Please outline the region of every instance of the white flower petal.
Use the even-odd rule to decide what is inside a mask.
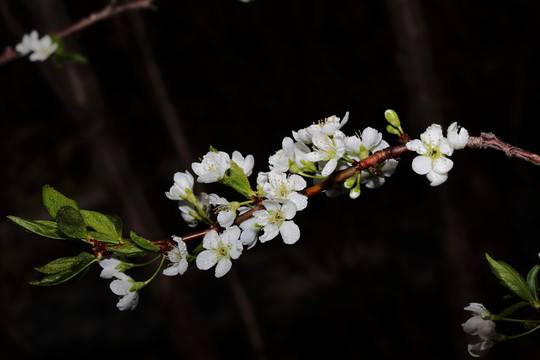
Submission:
[[[434,187],[440,185],[446,181],[448,177],[447,173],[442,174],[434,171],[430,171],[426,176],[430,182],[430,186]]]
[[[416,173],[420,175],[424,175],[428,173],[432,170],[432,160],[430,157],[422,156],[418,156],[413,159],[412,164],[412,168]]]
[[[212,266],[216,264],[217,260],[217,256],[215,252],[211,250],[204,250],[197,256],[196,261],[197,268],[201,270],[207,270],[211,268]]]
[[[279,231],[282,237],[285,244],[293,244],[298,241],[298,240],[300,236],[300,230],[298,226],[292,221],[285,221],[280,228]]]
[[[406,143],[406,146],[409,150],[414,151],[419,154],[422,155],[427,154],[428,151],[422,142],[422,141],[416,139]]]
[[[223,276],[231,269],[232,265],[232,261],[229,259],[223,258],[217,265],[215,270],[215,274],[216,278],[219,278]]]
[[[377,130],[370,127],[368,127],[362,131],[362,142],[364,146],[368,151],[377,146],[382,139],[382,134],[377,131]]]
[[[307,196],[299,194],[300,193],[294,193],[290,195],[289,195],[288,199],[294,203],[298,212],[306,208],[308,203],[308,199]]]
[[[264,231],[263,235],[259,236],[259,238],[261,242],[265,242],[271,240],[276,237],[279,233],[279,229],[277,225],[275,223],[271,223],[264,226],[263,231]]]
[[[453,165],[453,161],[447,158],[437,158],[433,163],[433,170],[439,174],[443,174],[448,172],[452,169]]]

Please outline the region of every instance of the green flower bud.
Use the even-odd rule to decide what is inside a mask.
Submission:
[[[399,136],[401,136],[401,132],[397,129],[391,125],[387,125],[386,129],[388,133],[393,134]]]
[[[390,109],[388,110],[386,110],[384,114],[386,119],[392,126],[396,128],[400,128],[400,121],[398,116],[396,112]]]
[[[357,176],[355,175],[349,178],[344,181],[344,185],[346,189],[350,189],[353,188],[356,182]]]

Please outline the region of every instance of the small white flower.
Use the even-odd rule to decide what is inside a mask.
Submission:
[[[447,132],[447,138],[450,145],[456,150],[465,148],[467,146],[469,135],[468,131],[462,127],[458,127],[457,122],[454,122],[448,127]]]
[[[249,177],[252,173],[252,172],[254,165],[254,159],[253,155],[248,155],[244,158],[240,152],[236,151],[235,150],[232,154],[232,161],[233,161],[243,169],[245,174]]]
[[[98,261],[99,265],[103,268],[100,274],[100,277],[106,279],[110,279],[118,274],[123,272],[123,268],[122,270],[119,265],[123,264],[122,263],[121,261],[115,258],[106,258]]]
[[[242,230],[240,237],[240,242],[241,240],[242,245],[247,246],[248,250],[255,246],[257,241],[257,236],[260,230],[260,228],[256,226],[256,218],[252,217],[242,222],[239,226]]]
[[[468,345],[468,350],[471,356],[475,357],[479,357],[482,352],[492,347],[497,340],[498,334],[495,330],[496,325],[495,322],[484,318],[490,315],[489,311],[480,303],[469,303],[471,304],[463,309],[473,312],[473,314],[462,326],[465,332],[476,337],[478,341]]]
[[[179,209],[181,213],[182,219],[186,222],[188,226],[192,227],[196,226],[198,222],[197,217],[198,217],[197,212],[193,204],[186,200],[179,200]],[[208,215],[210,208],[209,195],[203,192],[195,197],[200,208]]]
[[[206,234],[203,240],[203,246],[206,250],[202,251],[196,258],[196,264],[199,269],[203,270],[207,270],[216,264],[215,275],[218,278],[223,276],[229,271],[232,266],[231,259],[236,259],[241,255],[243,248],[242,244],[239,239],[240,233],[240,228],[237,226],[228,227],[221,235],[214,230],[212,230]]]
[[[448,177],[448,172],[453,168],[453,161],[445,157],[452,155],[453,150],[448,141],[443,135],[441,125],[433,124],[421,135],[421,140],[416,139],[408,142],[406,146],[409,150],[417,152],[420,156],[413,158],[412,167],[417,174],[426,175],[430,182],[430,186],[437,186],[445,182]]]
[[[29,58],[30,61],[44,61],[57,50],[58,45],[52,41],[52,39],[47,34],[36,43],[32,53]]]
[[[322,173],[323,176],[329,176],[336,168],[339,160],[345,153],[345,143],[344,145],[345,135],[342,131],[336,130],[333,136],[331,137],[323,132],[314,135],[312,139],[314,147],[314,151],[310,153],[306,154],[306,159],[310,161],[326,161]]]
[[[27,55],[28,54],[36,49],[39,41],[38,36],[37,30],[33,30],[30,34],[25,34],[22,39],[22,41],[16,45],[16,50],[23,56]]]
[[[236,209],[231,207],[231,204],[226,199],[219,196],[215,194],[209,194],[209,200],[210,204],[215,206],[218,213],[217,219],[220,226],[226,228],[232,225],[236,217]]]
[[[167,258],[170,262],[169,266],[163,270],[163,274],[168,276],[183,275],[187,271],[188,265],[186,258],[188,254],[187,248],[185,243],[181,237],[173,236],[172,235],[172,239],[178,244],[175,246],[167,253]]]
[[[174,183],[168,192],[165,193],[168,198],[172,200],[186,199],[189,193],[193,193],[194,178],[188,171],[183,172],[178,172],[174,174]]]
[[[274,155],[270,156],[269,161],[271,171],[278,172],[285,172],[289,170],[289,161],[295,162],[299,166],[303,166],[301,161],[305,159],[305,155],[311,151],[304,143],[300,142],[294,142],[292,138],[288,137],[285,137],[282,142],[282,149],[278,150]]]
[[[278,233],[282,235],[283,241],[287,244],[293,244],[300,238],[300,228],[291,220],[296,215],[296,207],[293,202],[289,201],[282,204],[272,200],[266,200],[262,202],[266,210],[256,210],[253,214],[255,221],[254,227],[262,228],[264,234],[259,237],[261,242],[266,242],[276,237]]]
[[[260,173],[258,177],[258,183],[260,179],[261,181],[259,184],[267,195],[268,198],[276,200],[291,200],[296,206],[296,208],[299,212],[307,207],[307,197],[298,193],[297,191],[303,190],[307,185],[306,181],[301,177],[299,175],[293,174],[288,177],[285,173],[277,173],[271,172],[264,175]]]
[[[133,310],[137,307],[139,300],[139,295],[137,290],[132,290],[136,282],[129,276],[124,273],[118,273],[114,275],[117,279],[112,281],[110,285],[110,288],[114,294],[121,296],[116,306],[122,311],[129,310]]]
[[[215,152],[211,151],[204,155],[203,159],[200,163],[196,162],[192,163],[192,168],[194,172],[198,175],[197,182],[204,183],[211,183],[219,181],[223,178],[227,170],[230,168],[231,162],[229,155],[224,152]]]
[[[334,115],[324,119],[319,122],[297,132],[293,131],[293,136],[296,141],[308,144],[312,143],[312,138],[317,134],[325,134],[331,136],[333,136],[341,127],[347,123],[349,115],[348,111],[342,120],[338,117]]]

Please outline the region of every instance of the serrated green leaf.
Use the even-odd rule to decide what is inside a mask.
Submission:
[[[86,225],[80,211],[70,206],[63,206],[56,212],[56,220],[58,225],[58,229],[63,233],[68,236],[72,238],[79,239],[86,239],[87,236]]]
[[[78,255],[71,257],[63,257],[56,259],[41,267],[36,267],[35,270],[42,273],[50,275],[50,274],[54,274],[68,269],[78,264],[78,263],[86,258],[86,259],[95,258],[90,253],[83,252]]]
[[[119,244],[119,240],[116,238],[107,234],[106,234],[99,232],[90,231],[86,234],[90,237],[95,240],[103,242],[107,244],[111,244],[114,245]]]
[[[130,237],[136,245],[143,249],[151,251],[155,251],[159,250],[159,247],[154,244],[150,241],[144,238],[137,235],[132,231],[131,233],[130,231]]]
[[[524,301],[520,301],[520,302],[514,304],[508,307],[501,312],[498,316],[503,317],[508,317],[512,315],[519,309],[525,306],[530,305],[529,303]]]
[[[78,206],[74,200],[68,198],[50,186],[49,185],[45,185],[42,190],[42,194],[43,202],[50,215],[54,219],[56,219],[56,216],[59,209],[64,206],[69,206],[73,208],[79,210]]]
[[[116,244],[120,239],[116,227],[115,222],[112,216],[103,214],[95,211],[84,210],[80,210],[80,212],[83,217],[86,226],[90,227],[97,232],[109,235],[111,237],[117,239]]]
[[[38,235],[49,238],[55,239],[59,239],[64,240],[69,239],[69,237],[60,232],[56,223],[56,222],[44,220],[38,220],[32,221],[13,216],[7,216],[9,220],[29,231]]]
[[[64,269],[46,276],[40,280],[29,282],[33,285],[48,286],[56,285],[68,281],[76,275],[80,273],[97,260],[94,256],[88,253],[83,252],[73,258],[76,260],[72,262],[68,261],[66,262],[70,262],[70,266]],[[41,268],[43,273],[45,271],[43,268],[56,261],[61,259],[57,259]],[[49,271],[53,271],[54,265]],[[57,265],[61,268],[60,262]]]
[[[535,265],[529,272],[526,280],[530,290],[535,300],[538,302],[538,276],[537,276],[540,269],[540,265]]]
[[[492,271],[499,280],[505,286],[510,290],[516,295],[526,301],[533,304],[535,300],[525,280],[516,270],[506,263],[501,261],[497,261],[493,259],[486,253],[486,258],[490,265]]]
[[[122,239],[122,231],[123,225],[122,221],[120,217],[115,215],[113,216],[109,215],[111,221],[113,222],[116,233],[119,239]]]
[[[149,252],[139,247],[127,239],[123,239],[123,244],[119,246],[113,246],[108,248],[109,251],[121,254],[130,257],[143,256],[148,254]]]

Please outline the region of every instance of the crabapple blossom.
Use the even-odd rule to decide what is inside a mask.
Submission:
[[[232,225],[236,216],[236,209],[238,208],[237,203],[230,203],[226,199],[215,194],[210,194],[208,198],[211,205],[216,206],[216,210],[218,214],[217,217],[218,222],[222,227],[226,228]]]
[[[188,195],[193,193],[194,178],[189,171],[185,171],[184,173],[180,172],[174,173],[174,183],[168,192],[165,193],[168,198],[172,200],[187,199]]]
[[[169,266],[163,270],[163,274],[169,276],[182,275],[186,272],[188,267],[188,263],[186,258],[188,254],[187,248],[185,243],[181,237],[172,236],[173,241],[177,242],[177,245],[167,253],[166,257],[170,262]]]
[[[407,142],[406,146],[409,150],[417,152],[419,156],[415,157],[412,162],[412,168],[417,174],[424,175],[430,180],[430,186],[437,186],[445,182],[448,177],[448,172],[453,168],[453,161],[445,157],[452,155],[454,149],[443,135],[441,126],[437,124],[433,124],[427,128],[425,132],[421,134],[421,140],[417,139]]]
[[[465,148],[467,146],[469,135],[468,131],[464,128],[457,125],[457,122],[454,122],[448,127],[447,132],[447,138],[450,145],[456,150]]]
[[[307,144],[311,144],[313,136],[319,133],[325,134],[331,136],[344,125],[348,122],[349,113],[348,111],[342,119],[334,115],[324,119],[319,122],[297,132],[293,131],[293,136],[296,141],[301,142]]]
[[[289,170],[289,162],[291,161],[295,163],[299,166],[303,166],[302,161],[305,161],[305,155],[311,151],[308,146],[301,142],[294,142],[292,138],[288,137],[285,137],[282,142],[282,149],[278,150],[274,155],[270,156],[269,161],[271,171],[278,172],[285,172]]]
[[[232,156],[232,160],[244,170],[245,175],[249,177],[252,173],[252,172],[254,165],[254,159],[253,155],[248,155],[244,158],[241,153],[237,151],[233,151]]]
[[[291,220],[296,215],[296,207],[293,202],[289,201],[282,204],[272,200],[266,200],[262,202],[265,209],[256,211],[253,214],[255,221],[254,227],[258,227],[262,229],[264,233],[259,238],[261,242],[266,242],[276,237],[278,233],[282,235],[283,241],[287,244],[293,244],[300,238],[300,228]]]
[[[211,230],[204,236],[202,244],[204,249],[196,258],[196,264],[199,269],[203,270],[207,270],[216,264],[215,275],[218,278],[223,276],[229,271],[232,266],[231,259],[236,259],[241,255],[243,248],[242,244],[239,239],[240,233],[240,228],[237,226],[233,226],[226,229],[222,234],[218,234],[215,230]]]
[[[346,150],[344,142],[346,135],[339,130],[336,130],[332,137],[322,132],[315,134],[312,139],[314,147],[314,151],[306,154],[306,159],[313,162],[320,161],[326,161],[322,170],[322,176],[329,176],[336,168],[338,164],[338,160],[344,155]]]
[[[198,175],[197,182],[204,183],[211,183],[216,182],[222,179],[225,175],[226,171],[230,168],[231,160],[228,154],[224,152],[219,152],[211,151],[204,155],[201,163],[197,162],[192,163],[192,168],[194,172]]]
[[[494,321],[489,320],[485,318],[491,315],[481,303],[469,303],[471,304],[463,309],[473,312],[473,314],[462,326],[466,333],[476,336],[480,341],[468,345],[468,350],[471,356],[475,357],[479,357],[482,352],[492,347],[497,340],[499,335],[495,330],[496,325]]]
[[[113,275],[118,279],[112,281],[110,285],[111,291],[115,294],[121,296],[116,306],[122,311],[129,310],[133,310],[137,307],[139,300],[139,296],[138,291],[136,287],[135,281],[129,276],[124,273],[117,273]]]
[[[295,204],[298,211],[305,209],[307,206],[307,197],[297,192],[306,188],[307,185],[305,180],[301,176],[294,174],[288,176],[284,173],[268,172],[270,173],[260,173],[257,180],[259,184],[268,198],[280,201],[283,200],[290,200]]]

